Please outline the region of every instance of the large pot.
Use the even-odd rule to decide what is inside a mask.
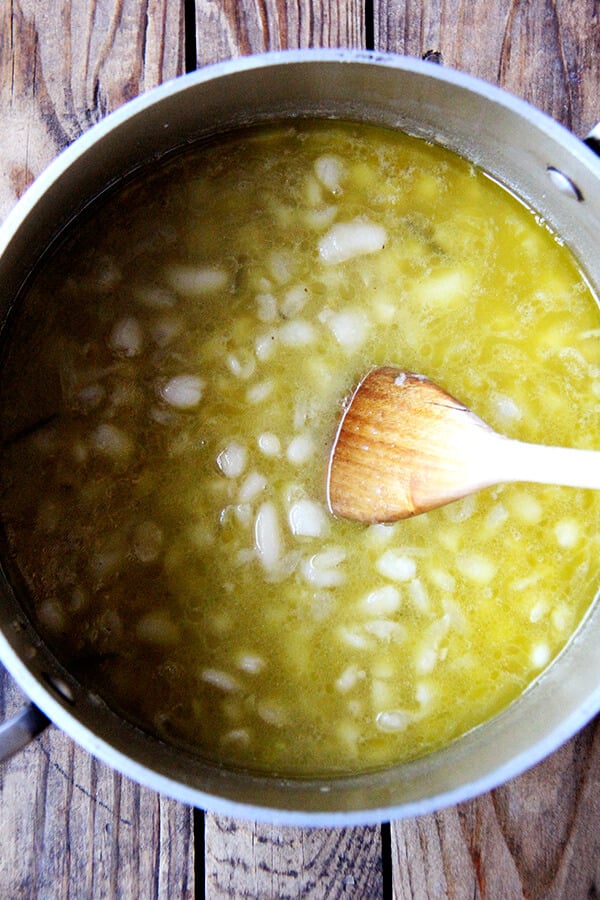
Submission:
[[[351,119],[399,128],[449,147],[485,169],[549,221],[575,253],[591,284],[600,290],[600,163],[591,148],[540,112],[500,90],[459,73],[417,60],[354,51],[299,51],[246,58],[211,67],[166,84],[124,106],[88,132],[57,159],[25,195],[0,229],[0,308],[3,319],[40,254],[58,232],[98,194],[136,168],[178,146],[212,134],[253,123],[302,115]],[[25,734],[46,721],[40,710],[92,754],[137,781],[187,803],[224,813],[281,823],[332,825],[362,824],[425,813],[485,792],[540,760],[579,730],[600,709],[600,608],[594,608],[566,650],[526,693],[504,712],[445,749],[422,759],[374,774],[330,779],[285,779],[233,772],[204,762],[141,732],[83,689],[49,652],[25,615],[16,587],[3,573],[0,603],[0,659],[35,705],[0,734],[0,751],[16,748]]]

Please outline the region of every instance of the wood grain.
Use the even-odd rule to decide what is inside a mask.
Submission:
[[[433,50],[441,52],[445,64],[503,86],[544,110],[583,137],[600,118],[597,87],[600,80],[600,58],[597,50],[600,38],[600,9],[596,0],[538,0],[534,3],[522,3],[517,0],[488,0],[484,3],[449,0],[443,3],[426,0],[383,0],[375,4],[374,34],[376,48],[417,56]]]
[[[362,47],[365,41],[365,17],[363,0],[268,0],[203,0],[197,5],[196,28],[198,66],[232,57],[285,49],[312,47]]]
[[[212,816],[207,824],[210,829],[207,842],[206,861],[206,896],[214,900],[229,898],[316,898],[360,897],[364,899],[382,897],[383,881],[381,854],[372,852],[374,847],[379,847],[380,828],[317,829],[274,827],[237,821],[230,818]]]
[[[11,125],[0,129],[0,156],[4,176],[0,180],[0,219],[4,216],[30,182],[58,153],[91,125],[124,102],[158,83],[181,73],[184,65],[183,0],[60,0],[41,4],[33,0],[0,3],[0,109],[3,121]]]
[[[535,900],[597,897],[600,884],[600,776],[600,728],[594,722],[545,761],[517,779],[475,800],[429,816],[392,824],[393,883],[397,898],[427,897],[486,898],[531,898]]]
[[[131,897],[156,898],[170,896],[194,897],[194,869],[193,836],[190,810],[137,785],[98,762],[55,729],[51,729],[6,766],[0,767],[0,832],[2,843],[0,858],[0,896],[4,898]]]
[[[139,787],[93,759],[54,728],[0,770],[0,898],[109,897],[194,897],[193,823],[191,810]],[[151,0],[141,3],[130,0],[62,0],[56,3],[14,2],[0,4],[0,116],[5,125],[0,131],[0,218],[4,217],[23,191],[56,154],[101,117],[131,97],[183,71],[183,5],[177,0]],[[0,713],[4,719],[24,701],[8,677],[0,678]]]

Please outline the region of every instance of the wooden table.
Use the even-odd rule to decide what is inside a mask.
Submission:
[[[534,770],[483,797],[436,814],[376,827],[321,830],[274,828],[201,813],[137,786],[94,760],[53,727],[9,764],[0,765],[0,898],[97,898],[285,897],[514,898],[593,898],[600,893],[600,728],[597,721]],[[167,79],[218,59],[286,47],[333,46],[371,47],[420,57],[428,51],[441,51],[444,63],[501,84],[547,111],[582,137],[600,117],[600,4],[595,0],[336,0],[117,0],[115,0],[0,0],[0,216],[4,216],[34,177],[65,146],[119,104]],[[6,676],[0,686],[0,717],[7,717],[23,700]]]

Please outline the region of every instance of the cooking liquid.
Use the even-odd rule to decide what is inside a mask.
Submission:
[[[543,222],[483,172],[444,149],[401,134],[356,124],[300,122],[242,133],[216,146],[190,150],[114,194],[72,233],[36,278],[10,330],[1,379],[2,438],[0,513],[11,551],[29,586],[35,624],[70,671],[141,727],[212,758],[252,769],[308,774],[367,770],[416,757],[444,745],[495,714],[519,695],[560,652],[593,601],[598,585],[600,496],[585,490],[524,485],[493,488],[434,512],[391,526],[363,526],[330,517],[324,499],[324,469],[344,400],[369,367],[390,363],[426,374],[511,438],[597,448],[600,405],[600,317],[597,304],[570,253]]]

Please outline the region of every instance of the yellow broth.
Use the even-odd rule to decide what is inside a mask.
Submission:
[[[325,507],[323,476],[344,397],[373,365],[392,363],[430,376],[504,434],[520,439],[584,447],[597,446],[600,403],[600,319],[597,304],[569,251],[536,216],[488,176],[448,151],[402,134],[355,124],[302,122],[250,131],[172,159],[102,203],[71,235],[36,278],[10,330],[1,379],[2,443],[0,512],[11,554],[30,588],[35,623],[51,647],[79,679],[141,727],[211,758],[252,769],[307,774],[366,770],[416,757],[440,747],[494,715],[520,694],[560,652],[594,599],[598,581],[600,497],[588,491],[523,485],[498,487],[410,521],[369,527],[334,519]]]

